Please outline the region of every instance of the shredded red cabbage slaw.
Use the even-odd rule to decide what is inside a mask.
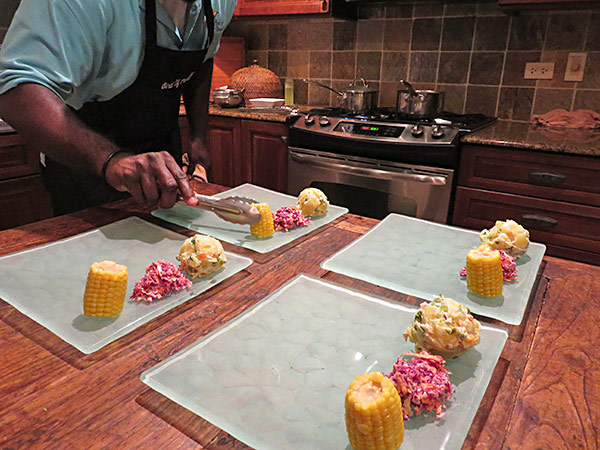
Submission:
[[[170,262],[163,260],[159,260],[146,268],[146,273],[144,277],[136,282],[131,298],[132,300],[153,302],[151,301],[159,299],[175,290],[179,291],[185,288],[192,288],[192,283],[180,269]]]
[[[444,417],[444,401],[450,399],[454,391],[448,375],[451,373],[444,367],[445,361],[441,356],[430,354],[426,352],[419,353],[403,353],[396,362],[391,373],[387,377],[393,381],[402,400],[404,412],[404,421],[408,420],[411,415],[426,411],[435,412],[437,418]],[[404,356],[412,357],[411,361],[403,360]]]
[[[310,222],[309,218],[305,217],[301,211],[292,206],[285,206],[278,209],[275,214],[273,214],[274,225],[276,230],[282,230],[287,231],[293,228],[301,226],[307,226]]]

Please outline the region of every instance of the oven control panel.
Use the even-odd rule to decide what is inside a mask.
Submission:
[[[416,145],[420,144],[437,145],[452,145],[459,131],[451,126],[433,123],[406,123],[382,122],[349,118],[332,117],[324,116],[307,115],[299,118],[291,127],[297,129],[323,135],[336,136],[344,138],[386,142],[391,143]]]
[[[400,137],[405,128],[404,126],[376,125],[341,121],[337,125],[332,131],[365,136],[372,136],[396,138]]]

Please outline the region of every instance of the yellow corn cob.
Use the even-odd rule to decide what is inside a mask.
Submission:
[[[257,208],[261,215],[261,219],[258,223],[251,225],[251,234],[256,236],[259,238],[264,238],[273,235],[275,230],[274,229],[273,216],[270,207],[268,203],[258,203],[252,205]]]
[[[345,401],[345,420],[350,443],[354,450],[397,450],[403,442],[404,434],[404,417],[401,399],[392,381],[379,372],[374,372],[358,376],[351,383],[347,391]]]
[[[502,294],[503,282],[503,273],[500,252],[489,248],[485,244],[468,252],[466,264],[467,280],[467,286],[469,290],[478,295],[489,297],[495,297]]]
[[[104,261],[100,262],[95,262],[91,265],[88,276],[84,296],[84,313],[87,316],[100,317],[114,317],[121,313],[123,306],[126,293],[128,273],[126,266],[117,264],[112,261]]]

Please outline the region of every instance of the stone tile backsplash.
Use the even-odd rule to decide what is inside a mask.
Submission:
[[[346,20],[308,16],[282,16],[271,18],[235,18],[224,34],[246,37],[248,65],[255,59],[284,79],[294,79],[295,103],[307,105],[338,105],[337,96],[328,90],[301,82],[305,77],[339,89],[361,76],[380,91],[379,106],[394,106],[401,79],[408,79],[418,88],[438,89],[446,93],[445,109],[456,113],[483,113],[510,120],[527,121],[532,114],[543,113],[556,108],[572,109],[587,108],[600,111],[600,10],[570,10],[505,12],[499,9],[496,2],[419,1],[412,4],[405,2],[391,2],[368,4],[358,7],[357,20]],[[563,80],[569,52],[588,52],[583,82],[568,82]],[[527,80],[523,79],[526,62],[555,62],[554,80]]]

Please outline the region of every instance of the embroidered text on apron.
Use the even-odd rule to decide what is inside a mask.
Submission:
[[[144,59],[137,77],[133,84],[109,101],[85,103],[81,109],[74,112],[88,127],[105,136],[118,145],[138,154],[146,152],[166,150],[180,163],[181,151],[178,124],[180,98],[182,87],[197,72],[201,70],[208,48],[191,51],[179,51],[158,47],[156,33],[156,0],[146,0],[145,22],[146,38]],[[129,194],[116,191],[102,180],[89,174],[78,172],[47,157],[46,166],[42,171],[45,183],[51,196],[55,215],[61,215],[127,197]],[[214,17],[210,0],[203,0],[203,4],[210,44],[214,36]]]

